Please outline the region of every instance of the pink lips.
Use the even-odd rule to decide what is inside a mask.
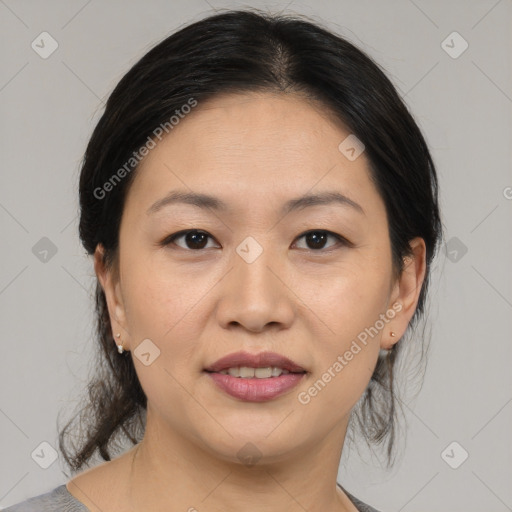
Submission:
[[[265,352],[258,354],[252,354],[245,352],[237,352],[224,357],[204,369],[208,375],[219,388],[231,396],[246,401],[261,402],[273,399],[296,386],[307,373],[306,370],[288,358],[272,352]],[[283,374],[278,377],[262,378],[241,378],[219,373],[215,373],[233,367],[241,366],[257,368],[276,366],[294,373]]]
[[[259,402],[270,400],[282,394],[296,386],[306,374],[304,373],[294,373],[284,374],[278,377],[264,378],[239,378],[228,375],[217,373],[208,373],[218,387],[233,397],[246,401]]]

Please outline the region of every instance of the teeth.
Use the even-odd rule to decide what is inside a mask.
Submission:
[[[254,368],[244,367],[240,367],[239,370],[239,377],[242,378],[254,378],[255,376],[255,370]]]
[[[282,374],[286,374],[290,373],[288,370],[277,367],[252,368],[250,367],[233,367],[226,370],[219,371],[219,373],[239,378],[264,378],[277,377]]]
[[[281,370],[280,368],[276,367],[272,367],[271,377],[277,377],[283,373],[290,373],[286,370]]]
[[[263,368],[258,368],[254,370],[254,376],[257,378],[270,378],[272,375],[272,367],[267,367]]]

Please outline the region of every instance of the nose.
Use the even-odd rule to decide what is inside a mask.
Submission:
[[[262,332],[269,329],[284,329],[290,327],[294,319],[295,311],[292,291],[288,288],[286,276],[283,271],[277,270],[284,267],[277,264],[268,251],[264,251],[253,263],[248,263],[235,253],[233,261],[233,268],[221,282],[220,297],[216,311],[218,323],[224,328],[229,329],[237,326],[255,333]]]

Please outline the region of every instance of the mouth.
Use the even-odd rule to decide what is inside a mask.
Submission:
[[[297,374],[303,374],[307,371],[290,371],[284,368],[275,366],[259,367],[238,366],[234,367],[230,367],[216,372],[214,371],[205,370],[206,372],[226,375],[230,375],[232,377],[246,379],[251,379],[255,378],[258,379],[275,378],[292,373]]]
[[[273,399],[285,393],[293,388],[307,375],[308,371],[288,358],[275,353],[267,352],[256,354],[252,354],[245,352],[239,352],[223,357],[203,370],[209,376],[219,389],[233,397],[244,401],[261,402]]]
[[[258,375],[249,373],[251,370],[261,370],[257,372],[263,376],[260,378],[267,378],[273,376],[272,374],[264,377],[265,373],[260,371],[264,369],[268,373],[268,368],[279,376],[278,369],[283,373],[305,373],[306,369],[285,356],[272,352],[264,352],[257,354],[253,354],[246,352],[236,352],[223,357],[218,360],[209,366],[205,368],[205,371],[218,373],[223,372],[227,372],[231,375],[237,377],[258,377]],[[237,375],[236,369],[240,370]],[[232,373],[229,373],[231,369]]]

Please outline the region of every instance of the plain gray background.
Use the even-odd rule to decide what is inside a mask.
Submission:
[[[344,453],[338,479],[349,491],[383,511],[432,511],[512,511],[512,388],[511,384],[512,272],[512,214],[511,131],[512,86],[511,40],[512,0],[433,0],[248,2],[216,0],[172,1],[44,1],[0,0],[0,24],[2,64],[0,71],[1,147],[0,222],[2,235],[0,277],[1,348],[0,369],[0,506],[4,507],[53,488],[70,478],[60,457],[46,470],[36,463],[38,453],[51,453],[45,442],[57,448],[57,414],[66,419],[87,383],[90,357],[94,348],[92,314],[93,267],[77,239],[77,185],[79,164],[89,136],[102,111],[103,103],[119,79],[149,48],[182,25],[200,19],[216,9],[248,6],[299,13],[314,17],[370,54],[387,72],[423,130],[438,169],[447,246],[439,254],[431,290],[431,352],[424,385],[416,399],[405,405],[409,433],[402,458],[391,471],[385,471],[367,454],[351,450]],[[30,45],[45,30],[59,43],[56,51],[44,60]],[[38,253],[43,236],[52,241],[57,253]],[[469,456],[456,470],[449,466],[460,463],[466,451]]]

